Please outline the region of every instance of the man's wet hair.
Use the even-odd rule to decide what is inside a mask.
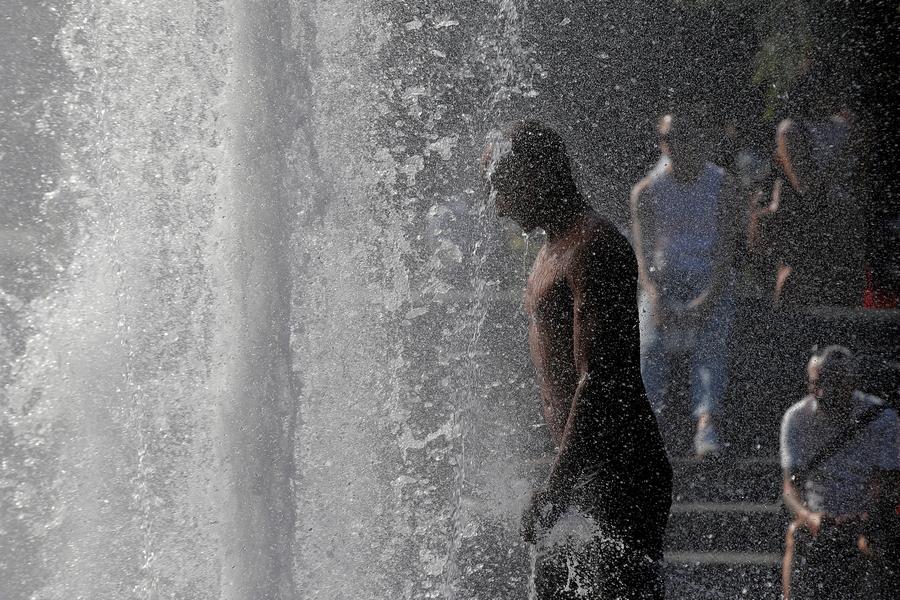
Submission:
[[[563,197],[575,194],[577,190],[572,173],[566,146],[559,133],[552,128],[536,120],[524,119],[513,123],[503,130],[502,138],[508,145],[508,150],[500,156],[489,175],[491,184],[500,191],[506,193],[513,192],[527,181],[535,182],[546,192],[555,197]]]

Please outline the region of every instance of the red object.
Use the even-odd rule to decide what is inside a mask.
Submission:
[[[898,300],[900,300],[900,295],[896,291],[880,289],[875,285],[873,276],[871,270],[866,268],[866,287],[864,292],[863,305],[866,308],[879,309],[893,309],[898,307]]]

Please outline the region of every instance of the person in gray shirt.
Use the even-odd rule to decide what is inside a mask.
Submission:
[[[900,470],[900,430],[897,413],[884,405],[881,399],[857,390],[853,355],[843,346],[830,346],[812,357],[808,366],[809,394],[786,411],[782,421],[780,439],[784,502],[793,515],[793,564],[786,563],[783,574],[792,599],[845,599],[861,597],[863,581],[872,577],[865,533],[867,523],[878,501],[879,490],[886,490],[887,475]]]

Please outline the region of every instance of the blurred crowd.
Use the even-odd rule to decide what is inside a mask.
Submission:
[[[721,426],[728,418],[725,396],[730,377],[747,377],[746,372],[730,374],[730,338],[739,318],[749,319],[755,336],[771,336],[764,320],[773,314],[824,308],[840,315],[867,309],[897,308],[896,277],[877,276],[865,248],[872,227],[896,227],[896,222],[871,224],[866,217],[867,188],[854,114],[845,106],[823,93],[780,121],[744,131],[733,123],[713,123],[697,105],[659,117],[657,127],[659,157],[646,176],[634,186],[630,197],[631,237],[639,263],[643,380],[662,427],[690,419],[692,452],[697,459],[720,457],[726,445]],[[782,418],[779,442],[784,504],[791,514],[782,573],[785,598],[889,598],[900,588],[900,475],[900,431],[896,409],[896,390],[882,398],[870,393],[873,382],[862,375],[861,357],[869,341],[857,337],[858,349],[837,345],[826,329],[816,333],[825,348],[813,350],[807,364],[807,395],[797,394]]]

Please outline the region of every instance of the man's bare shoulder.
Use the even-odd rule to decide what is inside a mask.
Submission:
[[[591,212],[585,219],[579,245],[573,254],[572,267],[576,273],[589,280],[594,280],[604,275],[608,277],[611,271],[619,273],[624,269],[636,268],[633,249],[624,235],[609,221],[595,212]]]
[[[598,249],[619,250],[630,249],[630,245],[627,239],[617,227],[610,221],[598,213],[593,211],[585,217],[583,244],[586,249],[594,250]]]

